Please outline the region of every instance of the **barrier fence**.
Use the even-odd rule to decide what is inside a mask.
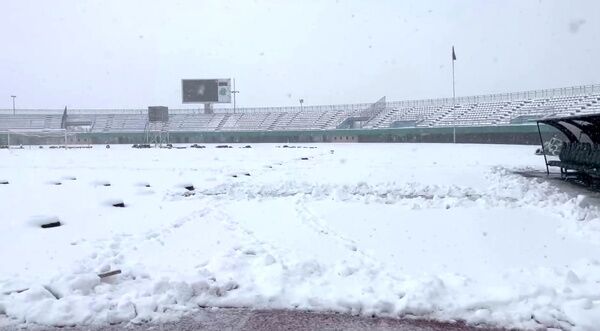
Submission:
[[[450,98],[442,98],[396,101],[386,102],[386,108],[400,108],[462,104],[507,102],[517,100],[542,99],[593,94],[600,94],[600,84],[559,88],[495,94],[458,97],[454,100]],[[374,103],[358,103],[356,104],[344,104],[326,105],[274,107],[244,107],[235,109],[235,113],[258,113],[281,112],[310,112],[339,111],[350,113],[367,110],[372,107]],[[69,115],[86,114],[142,114],[147,114],[147,109],[68,109]],[[62,114],[65,109],[16,109],[17,115],[53,115]],[[169,114],[200,114],[204,112],[200,104],[198,109],[169,109]],[[215,108],[213,112],[230,114],[234,113],[234,108]],[[13,109],[0,109],[0,114],[13,114]]]

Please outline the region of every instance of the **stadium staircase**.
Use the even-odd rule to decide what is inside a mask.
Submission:
[[[231,115],[227,114],[225,114],[219,122],[216,128],[215,129],[216,131],[220,131],[223,127]]]
[[[270,113],[265,120],[263,126],[267,126],[267,130],[271,131],[274,130],[275,126],[279,120],[283,115],[283,113]]]

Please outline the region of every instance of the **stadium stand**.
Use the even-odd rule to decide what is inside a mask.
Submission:
[[[196,128],[206,128],[207,130],[212,127],[215,128],[218,123],[216,118],[213,122],[213,115],[197,114],[174,114],[169,117],[168,129],[171,131],[188,131],[193,130]],[[220,123],[220,118],[218,120]]]
[[[61,129],[61,124],[62,116],[58,115],[25,115],[18,114],[14,115],[0,115],[0,131],[17,130],[25,129],[30,130],[57,129]]]
[[[348,126],[348,121],[355,120],[361,123],[360,128],[373,130],[403,127],[428,128],[515,125],[533,122],[538,119],[550,116],[570,116],[600,113],[600,85],[590,85],[556,89],[467,97],[408,101],[386,102],[384,98],[372,104],[334,105],[322,106],[263,108],[238,108],[238,112],[233,113],[231,109],[216,109],[214,114],[202,114],[195,110],[170,110],[170,120],[160,130],[179,132],[205,132],[334,130],[340,128],[356,128],[356,126]],[[120,132],[143,132],[148,129],[147,110],[69,110],[68,114],[58,110],[19,110],[17,115],[13,115],[11,110],[0,110],[0,132],[23,129],[43,130],[64,128],[95,133]]]

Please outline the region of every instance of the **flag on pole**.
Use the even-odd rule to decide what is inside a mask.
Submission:
[[[452,46],[452,59],[453,61],[457,60],[454,48],[454,46]]]

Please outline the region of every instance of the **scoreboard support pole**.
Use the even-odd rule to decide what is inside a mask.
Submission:
[[[213,114],[213,104],[211,103],[204,103],[204,113],[207,114]]]
[[[234,77],[233,82],[233,90],[232,88],[231,93],[233,96],[233,112],[235,115],[236,111],[236,94],[240,92],[237,89],[236,91],[235,79]]]

